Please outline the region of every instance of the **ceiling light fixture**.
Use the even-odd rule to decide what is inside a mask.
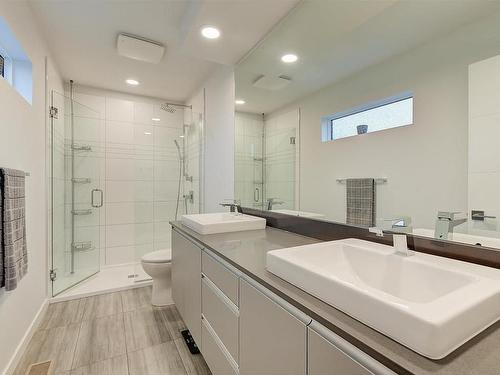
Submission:
[[[294,54],[286,54],[281,57],[282,62],[287,63],[293,63],[297,61],[298,60],[298,56]]]
[[[158,122],[162,120],[161,119],[156,117],[155,117],[151,119],[153,120],[152,121]]]
[[[147,132],[147,131],[143,133],[146,135],[150,135],[153,133],[149,132]]]
[[[130,85],[135,86],[139,85],[139,81],[132,79],[128,79],[127,78],[126,83]]]
[[[206,26],[202,28],[201,31],[202,36],[208,39],[215,39],[219,38],[221,33],[220,33],[219,29],[216,28],[212,26]]]
[[[236,99],[238,100],[235,100],[235,104],[240,105],[242,105],[246,103],[245,100],[240,99]]]

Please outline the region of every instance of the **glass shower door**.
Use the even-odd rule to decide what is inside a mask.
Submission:
[[[100,268],[100,250],[101,246],[100,233],[101,209],[104,197],[101,188],[101,167],[104,151],[102,146],[101,121],[99,113],[71,99],[53,91],[51,97],[51,178],[52,208],[51,212],[52,244],[52,263],[51,267],[52,295],[56,295],[98,272]]]

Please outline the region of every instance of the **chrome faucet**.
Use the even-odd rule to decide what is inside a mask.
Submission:
[[[448,239],[449,234],[452,233],[455,227],[466,222],[467,218],[466,217],[462,218],[456,218],[456,215],[461,213],[460,212],[456,212],[438,211],[437,219],[435,226],[435,238],[440,239]]]
[[[220,206],[225,207],[230,207],[230,212],[237,212],[242,214],[243,212],[241,206],[241,202],[238,200],[226,200],[229,202],[226,202],[220,203]]]
[[[393,232],[410,233],[412,233],[412,221],[411,217],[407,216],[399,216],[401,217],[396,217],[388,219],[383,219],[383,221],[388,222],[390,222],[391,228],[390,230]]]
[[[276,198],[268,198],[267,201],[267,210],[272,210],[274,205],[280,205],[285,203],[286,202],[276,200]]]
[[[416,253],[412,250],[408,249],[407,240],[407,234],[392,234],[393,238],[393,247],[396,254],[404,256],[411,256]],[[370,227],[368,232],[375,233],[377,237],[383,237],[384,233],[382,229],[375,227]]]

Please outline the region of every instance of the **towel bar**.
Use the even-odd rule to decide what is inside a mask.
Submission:
[[[378,183],[382,184],[387,182],[389,180],[386,178],[374,178],[375,182]],[[339,183],[344,183],[349,179],[347,178],[338,178],[335,180]]]

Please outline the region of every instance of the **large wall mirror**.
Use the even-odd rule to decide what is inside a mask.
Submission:
[[[303,1],[238,64],[236,71],[235,197],[241,200],[243,206],[369,227],[374,226],[430,237],[500,248],[500,2],[496,1],[383,1]]]

